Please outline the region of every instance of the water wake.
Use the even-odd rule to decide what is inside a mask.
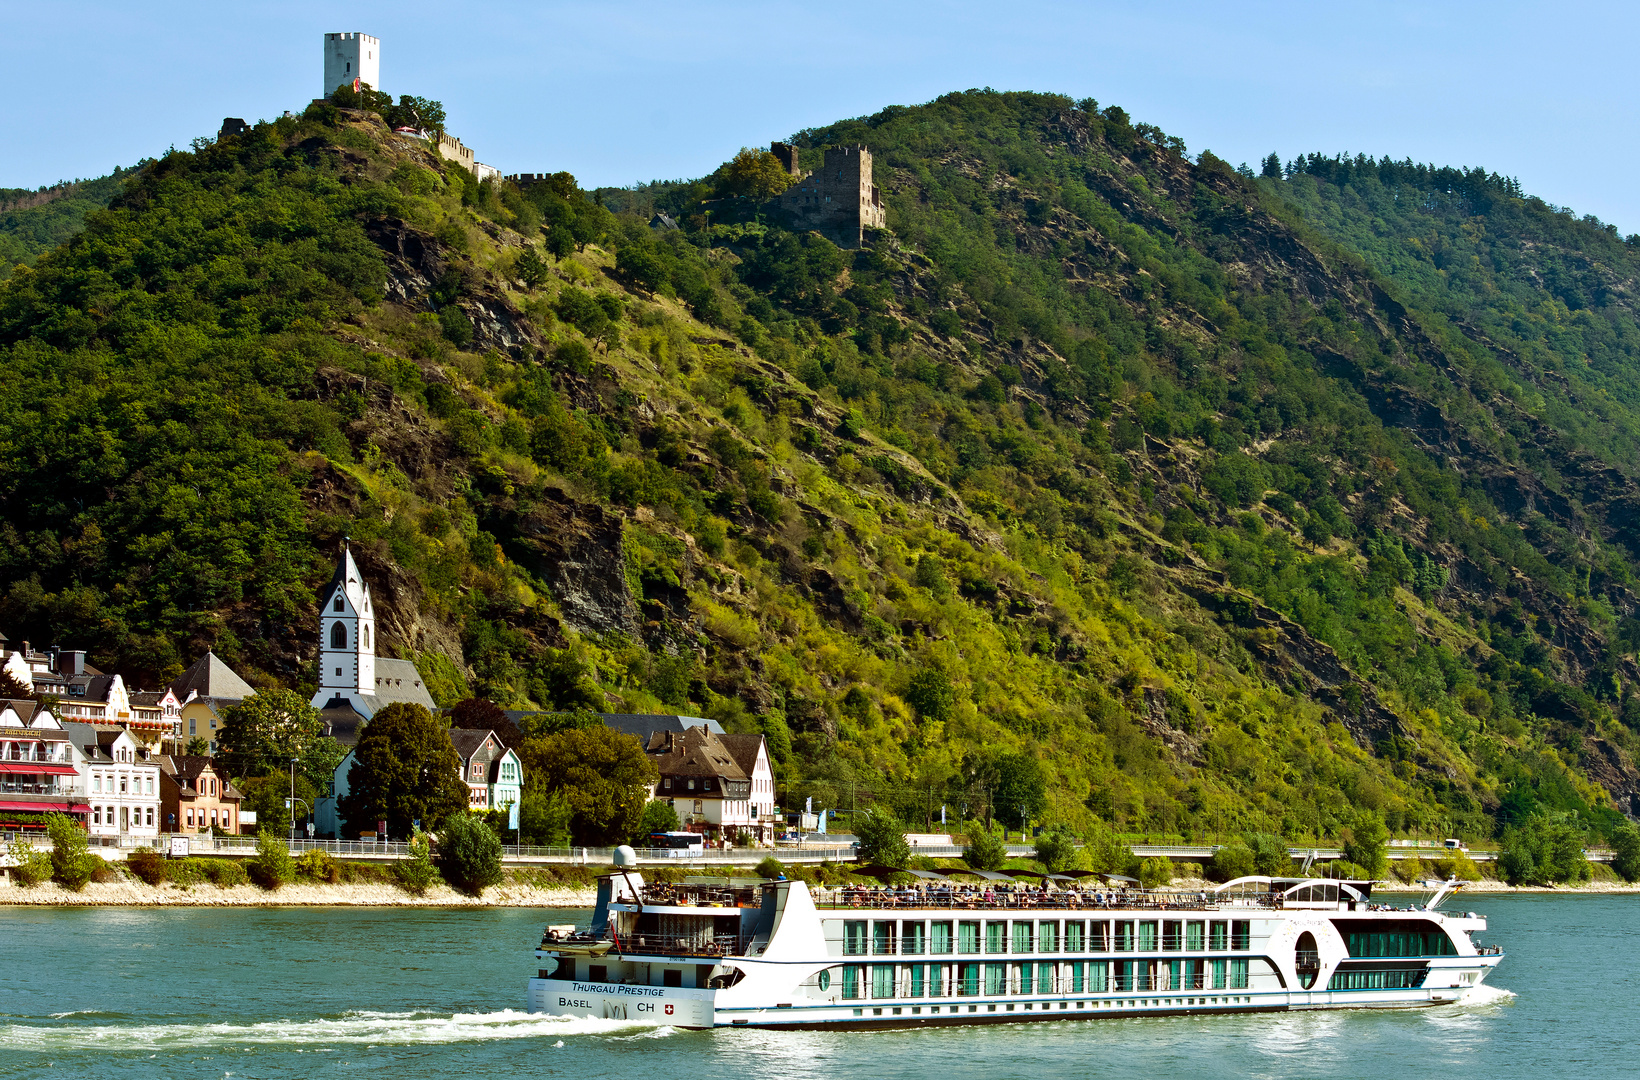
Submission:
[[[1517,996],[1513,991],[1483,983],[1467,992],[1460,1006],[1470,1008],[1492,1006],[1508,1002]]]
[[[268,1021],[256,1023],[134,1023],[116,1024],[70,1023],[48,1025],[11,1022],[0,1026],[0,1047],[22,1050],[54,1051],[73,1048],[139,1051],[280,1044],[308,1046],[345,1045],[411,1045],[589,1035],[608,1035],[640,1031],[648,1037],[665,1037],[676,1029],[647,1027],[626,1021],[568,1017],[510,1011],[442,1016],[420,1012],[394,1013],[355,1011],[332,1018]],[[83,1014],[64,1014],[60,1019]]]

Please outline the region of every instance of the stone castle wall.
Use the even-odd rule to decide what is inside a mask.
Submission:
[[[773,143],[770,150],[790,173],[800,177],[797,183],[770,202],[794,220],[798,227],[818,231],[843,247],[860,247],[864,230],[886,228],[886,214],[879,189],[873,183],[872,158],[869,150],[862,146],[826,149],[823,166],[805,175],[799,171],[797,148],[783,143]]]

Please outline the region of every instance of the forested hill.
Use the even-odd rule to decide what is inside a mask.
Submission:
[[[526,190],[477,184],[367,113],[326,105],[142,167],[78,237],[0,284],[1,628],[9,637],[87,646],[95,663],[152,687],[209,645],[254,682],[311,683],[317,588],[348,535],[379,597],[384,648],[416,659],[443,703],[477,692],[510,707],[683,711],[769,734],[786,805],[879,806],[917,823],[939,813],[1201,835],[1244,829],[1329,837],[1376,813],[1394,830],[1481,837],[1542,814],[1606,835],[1636,806],[1638,489],[1635,248],[1485,175],[1315,157],[1256,180],[1112,109],[1049,95],[968,92],[797,135],[806,163],[826,145],[869,145],[891,225],[856,253],[780,227],[756,198],[777,184],[754,154],[700,182],[587,195],[566,172]],[[650,229],[654,208],[672,211],[682,229]]]

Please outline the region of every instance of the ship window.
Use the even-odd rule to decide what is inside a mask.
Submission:
[[[1233,921],[1231,927],[1231,950],[1236,951],[1250,951],[1250,921]]]
[[[895,997],[895,966],[884,964],[871,965],[872,973],[872,991],[871,995],[873,999],[889,999]]]
[[[919,922],[908,922],[903,925],[901,939],[901,950],[904,955],[921,955],[926,952],[927,930],[926,924]]]
[[[1117,921],[1115,925],[1114,951],[1125,952],[1130,952],[1134,950],[1134,923],[1130,921]]]
[[[1163,921],[1162,946],[1163,951],[1176,951],[1180,949],[1182,944],[1182,925],[1180,921]]]
[[[958,952],[962,954],[974,954],[979,952],[979,923],[975,921],[964,921],[958,923]]]
[[[844,922],[843,954],[848,956],[861,955],[866,955],[868,950],[866,922],[862,920],[849,920]]]
[[[995,921],[986,923],[986,945],[985,952],[989,954],[998,954],[1007,952],[1007,923]]]
[[[1039,924],[1038,931],[1038,951],[1044,953],[1050,953],[1059,951],[1059,926],[1057,922],[1044,922]]]
[[[588,982],[600,983],[608,981],[607,965],[590,965],[588,971]]]
[[[909,996],[915,998],[923,997],[925,992],[925,977],[926,965],[917,964],[909,967]]]
[[[1000,963],[986,963],[985,968],[985,995],[990,996],[1003,994],[1007,992],[1007,965]]]
[[[1157,923],[1153,921],[1139,922],[1137,928],[1137,949],[1144,952],[1155,951],[1157,947]]]
[[[1085,944],[1084,931],[1084,924],[1079,921],[1065,922],[1064,945],[1065,951],[1069,953],[1076,953],[1084,951]]]
[[[1224,921],[1214,921],[1210,923],[1209,944],[1209,949],[1215,951],[1222,951],[1228,948],[1228,923]]]
[[[817,977],[817,986],[820,991],[825,992],[829,990],[831,982],[831,974],[829,969],[820,971]]]
[[[1205,924],[1199,920],[1186,923],[1185,949],[1189,951],[1201,951],[1203,947],[1203,934]]]
[[[682,977],[683,973],[681,969],[672,968],[663,970],[663,987],[682,988]]]
[[[1013,942],[1012,951],[1017,954],[1027,954],[1033,952],[1033,924],[1028,921],[1013,922]]]
[[[1229,963],[1231,988],[1240,989],[1248,988],[1249,961],[1245,959],[1231,959]]]
[[[931,940],[929,952],[935,955],[949,955],[952,951],[952,923],[947,921],[931,923]]]
[[[892,921],[875,921],[872,928],[872,955],[895,955],[896,923]]]
[[[1227,969],[1227,961],[1221,959],[1211,960],[1212,989],[1218,990],[1227,989],[1226,973]]]
[[[841,997],[846,1000],[858,999],[860,995],[860,965],[845,965],[842,970],[843,974]]]
[[[980,971],[981,965],[977,963],[964,963],[957,966],[958,974],[956,991],[959,996],[977,996],[980,988]]]

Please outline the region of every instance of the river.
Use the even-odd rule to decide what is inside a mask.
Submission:
[[[1073,1076],[1335,1078],[1553,1077],[1640,1074],[1640,1013],[1629,949],[1640,934],[1640,896],[1474,896],[1449,902],[1490,918],[1486,939],[1508,952],[1484,1004],[1403,1012],[1326,1012],[1242,1017],[1106,1020],[869,1033],[647,1030],[606,1022],[533,1017],[519,1011],[541,926],[572,919],[571,912],[521,909],[0,908],[0,1077],[267,1078],[377,1075],[414,1078],[623,1077],[937,1078],[948,1080]]]

